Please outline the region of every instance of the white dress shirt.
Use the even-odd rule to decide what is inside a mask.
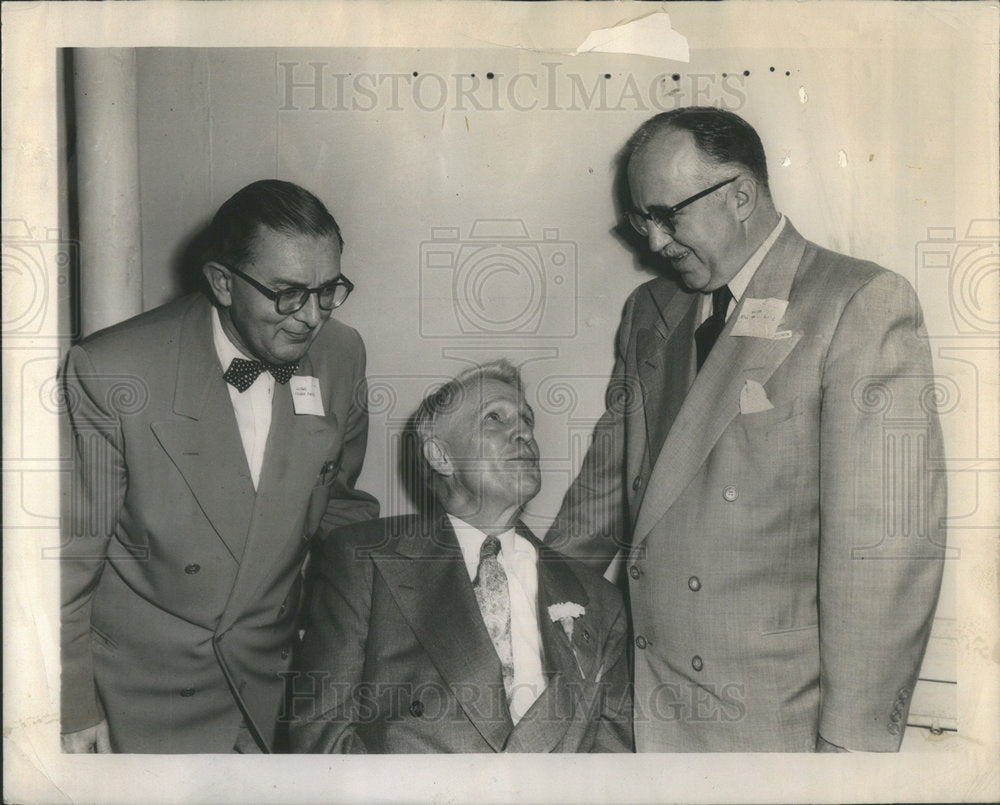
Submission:
[[[784,227],[786,219],[782,213],[775,227],[758,249],[754,252],[735,276],[729,281],[728,286],[733,298],[730,302],[726,315],[727,319],[741,300],[754,275],[779,236]],[[712,311],[712,296],[710,292],[702,294],[699,323],[703,322],[708,319]]]
[[[512,649],[514,669],[514,682],[509,710],[514,724],[518,722],[546,687],[541,658],[541,638],[537,617],[537,552],[534,546],[512,528],[498,536],[501,546],[498,558],[507,576],[510,599]],[[449,518],[456,534],[470,579],[474,581],[478,570],[481,546],[488,535],[449,513]]]
[[[263,371],[246,391],[240,393],[232,384],[227,385],[255,490],[258,486],[272,414],[272,403],[275,380],[269,372]],[[242,358],[246,360],[255,360],[242,353],[230,340],[223,329],[217,308],[212,307],[213,342],[224,373],[234,358]]]

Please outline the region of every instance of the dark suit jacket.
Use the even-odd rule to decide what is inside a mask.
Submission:
[[[70,351],[65,368],[65,389],[73,435],[73,476],[66,489],[62,562],[62,731],[82,729],[107,716],[113,749],[129,752],[229,752],[244,719],[265,746],[272,741],[296,624],[303,561],[313,535],[332,526],[377,516],[377,501],[353,488],[362,464],[367,436],[363,343],[356,332],[334,320],[327,321],[297,372],[318,377],[326,415],[294,415],[289,386],[276,384],[271,425],[258,490],[254,489],[232,406],[213,345],[209,301],[191,295],[93,335]]]
[[[626,303],[608,405],[578,478],[568,492],[546,542],[603,569],[619,547],[624,547],[635,638],[636,743],[639,751],[809,751],[819,735],[850,750],[897,750],[935,610],[942,569],[945,501],[941,434],[933,404],[935,393],[929,349],[918,302],[909,284],[893,272],[808,244],[788,222],[753,278],[700,372],[695,371],[693,340],[699,297],[665,278],[641,285]],[[788,300],[779,339],[730,335],[748,298]],[[763,386],[772,409],[741,413],[741,391],[750,380]]]
[[[291,747],[296,752],[369,752],[374,753],[631,751],[632,741],[625,651],[626,623],[620,594],[610,583],[577,562],[546,548],[522,525],[518,531],[538,547],[538,610],[547,688],[515,727],[511,720],[505,699],[499,660],[483,622],[457,540],[446,516],[421,518],[413,514],[340,529],[325,543],[320,582],[313,597],[294,696],[294,712],[290,727]],[[579,658],[579,667],[566,632],[547,615],[549,605],[567,602],[582,604],[586,613],[574,621],[572,644]]]

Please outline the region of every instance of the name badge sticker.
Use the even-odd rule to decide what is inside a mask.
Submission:
[[[787,300],[774,298],[758,299],[748,297],[744,300],[742,308],[731,332],[731,336],[746,336],[772,339],[785,338],[791,335],[790,331],[777,332],[777,329],[783,317],[788,304]]]
[[[292,394],[295,415],[309,415],[324,416],[324,411],[318,378],[311,376],[294,376],[290,379],[289,384]]]

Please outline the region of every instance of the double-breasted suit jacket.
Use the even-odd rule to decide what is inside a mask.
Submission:
[[[65,733],[108,719],[112,746],[117,752],[231,752],[242,721],[266,748],[272,742],[296,627],[303,563],[313,536],[334,526],[377,516],[377,501],[353,488],[362,465],[367,437],[363,343],[356,332],[332,319],[326,322],[296,373],[318,377],[324,415],[295,414],[289,385],[275,384],[271,422],[258,488],[254,488],[232,405],[213,343],[210,302],[193,294],[91,336],[70,351],[65,368],[65,393],[73,435],[73,476],[66,488],[62,558],[62,720]]]
[[[943,455],[929,350],[918,301],[907,281],[892,272],[808,244],[787,221],[699,372],[695,371],[694,336],[699,296],[662,277],[640,286],[626,303],[607,408],[582,467],[545,541],[602,569],[623,548],[634,630],[636,743],[639,751],[810,751],[819,736],[849,750],[897,750],[932,621],[942,572],[945,490],[942,472],[930,469]],[[769,337],[736,336],[733,329],[752,299],[787,300],[783,321]]]
[[[367,752],[374,753],[631,751],[632,743],[626,648],[626,619],[620,594],[611,584],[581,564],[545,547],[522,525],[518,531],[538,549],[538,616],[546,689],[515,726],[507,707],[498,655],[486,629],[456,536],[447,517],[406,515],[339,530],[327,540],[303,645],[303,654],[295,684],[290,739],[295,752]],[[572,638],[548,614],[548,606],[560,603],[580,603],[585,612],[573,621]]]

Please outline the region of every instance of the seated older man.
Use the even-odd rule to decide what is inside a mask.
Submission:
[[[539,453],[533,434],[533,418],[517,368],[503,360],[468,369],[423,401],[413,421],[424,477],[437,505],[422,514],[383,519],[338,530],[325,543],[297,677],[293,679],[290,736],[293,752],[531,752],[632,751],[632,731],[625,651],[626,624],[620,592],[593,571],[543,545],[517,518],[540,488]]]

